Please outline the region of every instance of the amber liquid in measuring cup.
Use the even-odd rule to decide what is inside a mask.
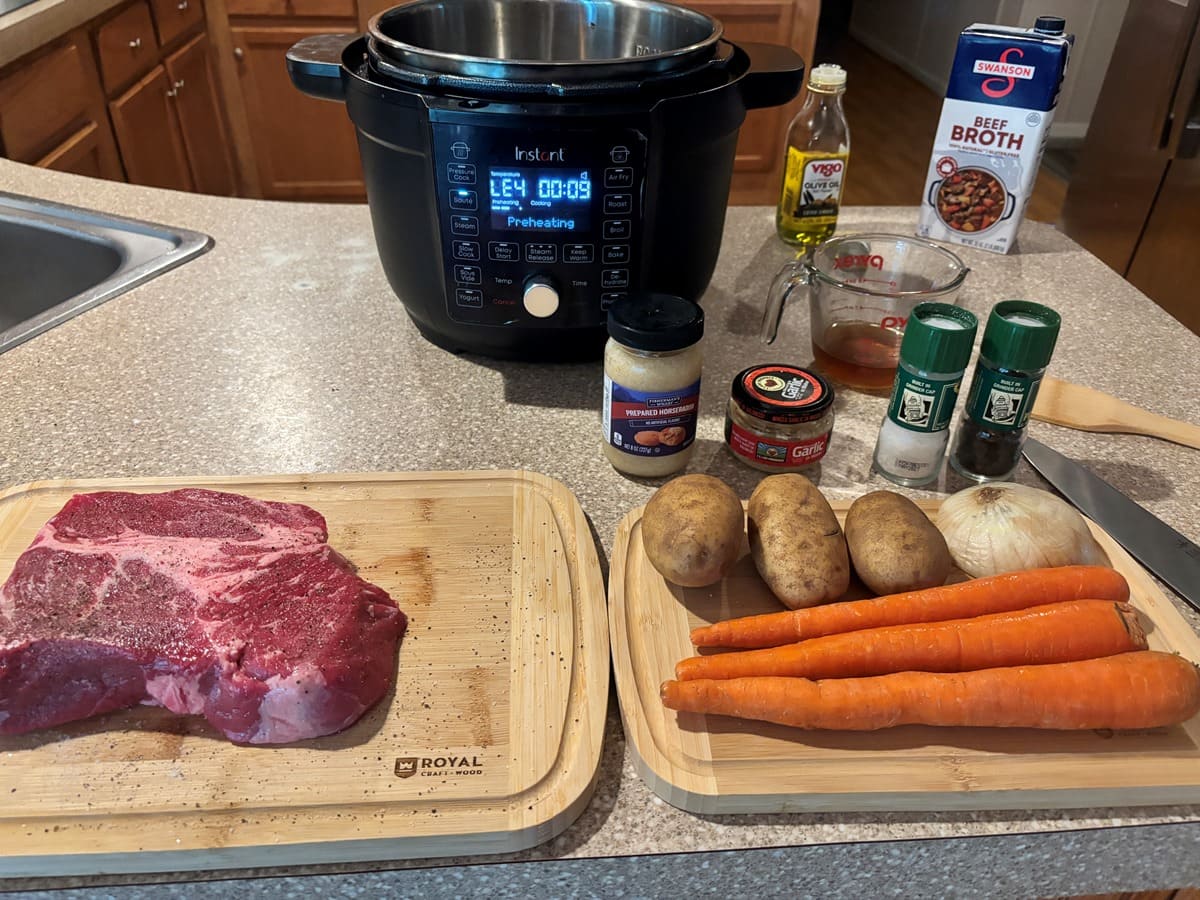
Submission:
[[[895,377],[903,332],[897,329],[885,328],[878,324],[867,322],[835,322],[823,333],[820,343],[814,338],[812,346],[816,367],[833,380],[860,390],[875,392],[890,392]]]

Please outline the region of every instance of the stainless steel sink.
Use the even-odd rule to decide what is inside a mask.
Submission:
[[[208,250],[213,244],[211,237],[192,231],[158,225],[21,196],[0,192],[0,353],[122,293]]]

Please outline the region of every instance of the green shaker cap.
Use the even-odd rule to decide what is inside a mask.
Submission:
[[[976,316],[970,311],[951,304],[938,302],[922,302],[915,307],[907,320],[900,350],[900,358],[910,367],[929,372],[946,373],[963,371],[969,361],[978,324]]]
[[[1043,305],[1023,300],[1010,300],[997,303],[990,312],[981,347],[981,355],[1000,367],[1024,371],[1044,369],[1049,362],[1055,347],[1061,324],[1061,318],[1057,312]]]

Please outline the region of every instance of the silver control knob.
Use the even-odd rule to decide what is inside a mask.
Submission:
[[[523,297],[524,308],[533,316],[539,318],[547,318],[551,316],[558,310],[560,301],[558,292],[548,280],[543,278],[535,278],[526,285]]]

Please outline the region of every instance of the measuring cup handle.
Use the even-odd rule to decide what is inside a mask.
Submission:
[[[769,290],[760,330],[760,339],[763,343],[772,344],[777,337],[779,325],[787,298],[797,286],[808,284],[810,277],[807,266],[803,260],[796,260],[781,269],[774,279]]]

